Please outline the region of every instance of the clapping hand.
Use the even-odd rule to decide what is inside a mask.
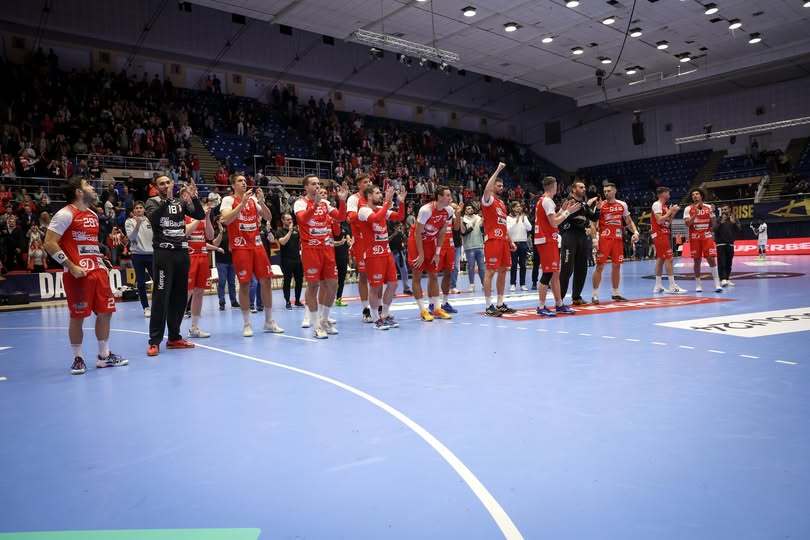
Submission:
[[[255,194],[256,199],[259,204],[264,204],[265,200],[265,196],[263,191],[261,188],[257,188],[259,189],[256,189]]]
[[[349,190],[348,186],[345,182],[340,185],[340,186],[337,191],[337,193],[339,200],[344,201],[346,200],[349,194]]]

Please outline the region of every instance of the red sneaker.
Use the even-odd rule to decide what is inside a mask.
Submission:
[[[147,351],[147,355],[150,356],[157,356],[159,353],[159,347],[158,345],[150,344],[148,347]]]
[[[194,348],[195,344],[182,338],[177,340],[171,341],[167,341],[167,349],[183,349]]]

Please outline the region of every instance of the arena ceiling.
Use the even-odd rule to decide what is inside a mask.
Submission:
[[[694,83],[703,78],[756,77],[759,67],[771,74],[766,77],[780,79],[810,75],[810,36],[807,31],[810,20],[810,7],[803,7],[807,0],[715,0],[718,12],[706,15],[706,0],[635,0],[613,0],[580,0],[578,7],[566,7],[567,0],[226,0],[193,0],[194,4],[346,40],[359,28],[396,35],[421,44],[431,44],[436,37],[436,46],[459,53],[461,60],[455,67],[574,98],[581,104],[598,102],[608,92],[613,99]],[[597,86],[596,70],[604,70],[606,92]],[[641,29],[641,37],[624,37],[628,29]],[[464,16],[463,9],[474,6],[475,16]],[[517,31],[506,32],[506,23],[517,23]],[[762,38],[758,44],[748,43],[755,32]],[[737,18],[742,26],[733,30],[728,27]],[[638,66],[637,74],[627,75],[626,69]],[[571,53],[576,46],[584,50],[579,56]],[[669,45],[664,51],[657,47],[663,40]],[[616,20],[610,25],[602,23],[609,16]],[[688,53],[690,61],[679,61]],[[612,63],[601,63],[607,57]]]

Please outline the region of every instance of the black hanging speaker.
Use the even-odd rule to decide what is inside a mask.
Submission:
[[[644,126],[644,122],[637,121],[632,124],[632,132],[634,145],[641,145],[645,143]]]

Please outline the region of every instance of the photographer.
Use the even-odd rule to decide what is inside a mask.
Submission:
[[[581,305],[585,303],[581,296],[587,274],[589,260],[592,256],[592,244],[589,240],[587,232],[592,223],[599,219],[598,211],[595,207],[598,197],[594,197],[586,201],[586,187],[583,181],[576,180],[571,184],[568,200],[582,204],[580,209],[570,214],[566,220],[558,227],[562,237],[560,254],[561,260],[560,285],[562,298],[566,296],[570,279],[573,273],[573,282],[572,299],[574,305]]]
[[[718,272],[722,287],[731,286],[735,284],[730,280],[734,253],[734,243],[741,230],[740,224],[729,206],[726,205],[720,208],[721,214],[714,231],[718,260]]]

